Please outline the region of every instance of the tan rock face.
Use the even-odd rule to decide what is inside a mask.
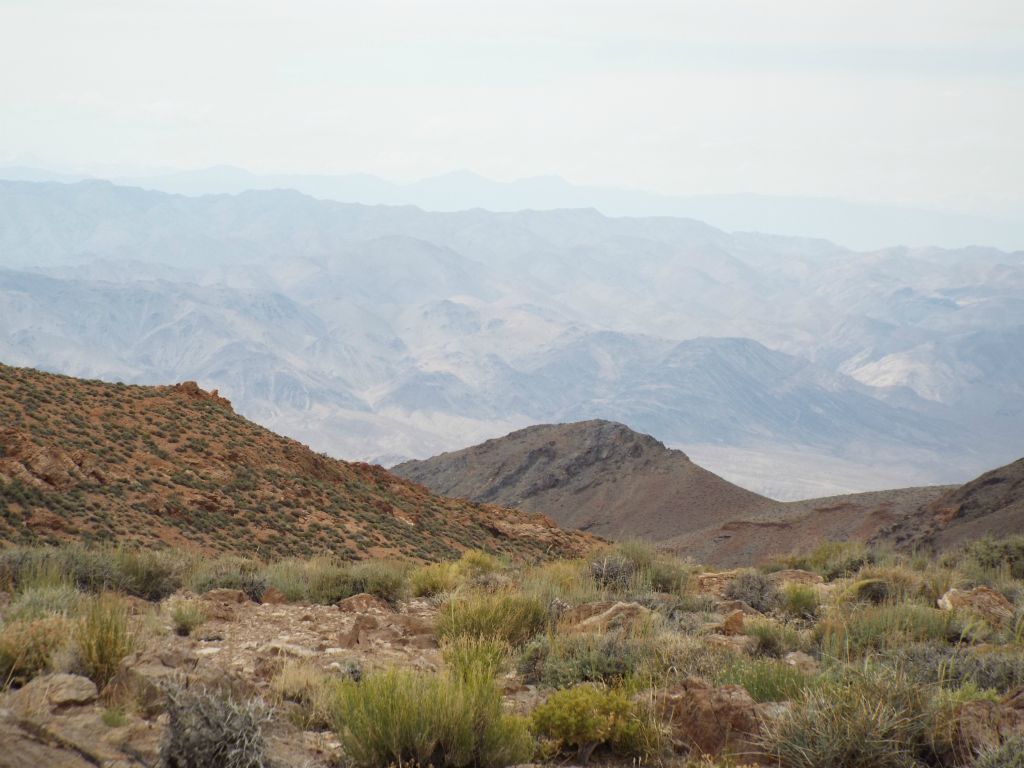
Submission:
[[[1013,605],[1001,594],[985,586],[980,586],[968,591],[953,589],[947,591],[937,602],[939,608],[943,610],[954,610],[967,612],[976,615],[994,627],[1002,627],[1013,618]]]
[[[679,753],[717,757],[726,754],[750,756],[756,753],[755,740],[761,726],[756,703],[742,686],[729,685],[716,688],[699,679],[691,677],[661,693],[657,700],[658,709],[670,727],[673,747]]]
[[[387,602],[380,598],[370,594],[362,593],[344,599],[337,603],[337,607],[342,613],[359,614],[367,613],[382,614],[393,613],[391,606]]]
[[[653,619],[654,612],[638,603],[628,602],[598,602],[578,606],[565,612],[562,617],[562,622],[568,631],[585,632],[601,632],[613,629],[623,629],[636,628]]]
[[[15,711],[25,715],[46,714],[66,707],[87,704],[97,699],[98,693],[96,685],[89,679],[81,676],[61,673],[41,676],[34,679],[10,696],[9,705]]]
[[[744,634],[744,619],[745,613],[741,610],[734,610],[726,616],[721,625],[721,634],[729,636],[737,636]]]

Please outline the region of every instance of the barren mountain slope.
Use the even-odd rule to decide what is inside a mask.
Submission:
[[[825,541],[846,540],[892,540],[891,530],[954,486],[929,486],[853,494],[783,503],[774,503],[756,510],[742,519],[736,519],[677,536],[665,542],[665,546],[678,554],[721,567],[728,567],[757,564],[770,557],[805,552]]]
[[[548,515],[559,524],[610,537],[641,537],[658,540],[706,526],[711,522],[737,518],[769,502],[766,498],[736,486],[692,463],[683,452],[666,448],[661,442],[614,422],[592,420],[577,423],[533,426],[482,444],[422,461],[411,461],[395,466],[391,471],[445,495],[511,506]]]
[[[590,536],[560,530],[540,515],[442,498],[394,476],[380,467],[334,460],[258,426],[235,414],[228,401],[189,382],[169,387],[147,387],[89,381],[0,365],[0,543],[71,540],[193,545],[205,550],[279,556],[331,551],[350,558],[396,554],[435,560],[472,547],[518,556],[569,555],[591,546]]]
[[[895,534],[914,544],[944,549],[956,546],[966,541],[988,535],[999,537],[1024,532],[1024,458],[986,473],[960,487],[951,489],[921,509],[896,529]]]

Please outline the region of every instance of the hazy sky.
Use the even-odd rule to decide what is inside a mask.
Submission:
[[[1024,3],[1019,0],[768,0],[569,1],[219,0],[0,0],[0,162],[58,167],[187,168],[226,163],[263,171],[368,172],[401,180],[466,168],[500,179],[556,173],[576,182],[634,186],[672,193],[749,191],[895,201],[1004,215],[1024,211]]]

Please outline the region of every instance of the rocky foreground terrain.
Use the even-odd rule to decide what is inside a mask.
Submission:
[[[82,549],[10,549],[0,554],[0,676],[0,766],[7,768],[127,768],[131,766],[368,768],[411,761],[454,768],[528,763],[702,766],[932,768],[1014,766],[1024,742],[1023,542],[979,543],[943,564],[895,558],[851,545],[822,547],[793,569],[780,562],[764,570],[708,570],[632,545],[596,550],[585,559],[522,566],[477,553],[429,566],[373,561],[355,566],[326,559],[269,563],[192,557],[186,552],[154,553]]]

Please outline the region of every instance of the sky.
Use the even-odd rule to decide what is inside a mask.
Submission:
[[[891,202],[994,216],[1020,216],[1024,207],[1024,4],[1018,0],[618,0],[518,0],[514,2],[417,0],[0,0],[0,162],[117,175],[228,164],[263,172],[370,173],[401,182],[463,168],[500,180],[555,173],[577,183],[640,188],[670,194],[749,192]]]

